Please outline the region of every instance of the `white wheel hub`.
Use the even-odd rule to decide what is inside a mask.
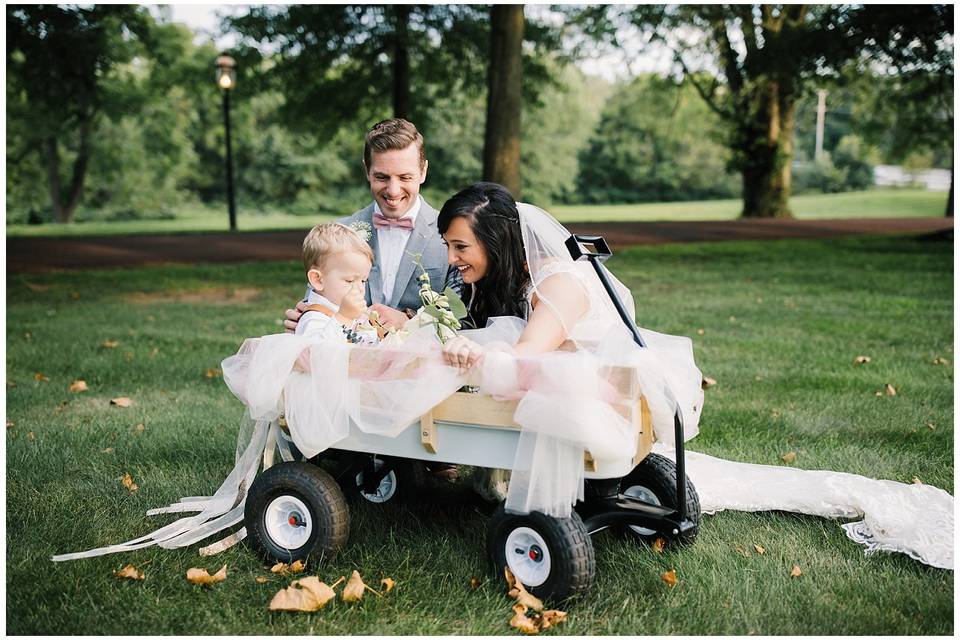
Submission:
[[[662,503],[655,493],[645,486],[639,485],[633,485],[622,491],[623,494],[627,496],[637,498],[647,503],[660,506]],[[644,536],[651,536],[657,532],[654,530],[635,525],[630,525],[630,529],[639,535]]]
[[[505,543],[505,557],[507,565],[515,577],[526,587],[536,587],[541,585],[548,579],[551,569],[551,559],[549,549],[543,537],[536,531],[527,527],[518,527],[510,532]]]
[[[305,503],[298,498],[290,495],[282,495],[272,500],[265,509],[264,522],[266,532],[273,543],[282,548],[290,550],[298,549],[306,544],[310,537],[313,527],[312,517]]]
[[[395,472],[391,471],[383,477],[375,492],[369,493],[362,490],[364,475],[362,471],[356,475],[355,480],[357,486],[360,490],[361,495],[367,500],[374,503],[384,503],[388,501],[395,495],[398,485],[397,478]],[[376,459],[374,462],[374,470],[377,471],[382,468],[384,464],[383,460]]]

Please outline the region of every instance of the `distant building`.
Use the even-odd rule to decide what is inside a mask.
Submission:
[[[922,185],[929,191],[948,191],[951,183],[951,171],[943,169],[930,169],[914,171],[907,170],[900,166],[890,165],[875,165],[874,170],[874,182],[876,186],[905,187]]]

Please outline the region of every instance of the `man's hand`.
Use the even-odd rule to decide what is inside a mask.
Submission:
[[[378,321],[387,328],[401,329],[408,319],[407,315],[403,312],[382,304],[376,303],[371,306],[370,310],[378,312]]]
[[[458,368],[462,371],[468,370],[482,358],[484,353],[483,348],[478,344],[462,336],[458,336],[446,342],[443,347],[443,357],[446,364]]]
[[[308,305],[306,301],[299,301],[296,305],[295,309],[287,309],[285,312],[285,319],[283,323],[285,330],[291,333],[295,332],[298,321],[305,311]]]

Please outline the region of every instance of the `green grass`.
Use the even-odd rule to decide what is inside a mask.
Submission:
[[[291,262],[7,276],[7,512],[7,632],[11,634],[509,634],[510,602],[483,559],[485,515],[457,487],[433,492],[413,508],[353,507],[350,542],[335,562],[313,568],[327,583],[357,568],[370,584],[392,576],[398,588],[382,600],[370,595],[356,606],[335,602],[316,615],[270,614],[265,605],[286,580],[257,584],[253,578],[269,573],[243,544],[213,558],[200,558],[195,548],[173,551],[153,549],[61,564],[49,563],[50,555],[128,540],[168,521],[170,517],[144,518],[145,509],[214,490],[231,467],[240,406],[219,379],[204,376],[247,337],[276,331],[280,313],[303,292],[299,266]],[[953,493],[953,243],[888,237],[800,241],[706,243],[632,248],[610,261],[635,294],[641,325],[694,338],[698,364],[719,383],[708,390],[701,431],[688,448],[732,459],[777,465],[786,451],[797,451],[796,467],[837,470],[908,482],[915,476]],[[954,633],[953,573],[928,567],[900,554],[864,555],[834,521],[790,514],[725,512],[704,518],[696,544],[660,554],[605,531],[595,537],[598,574],[589,596],[564,605],[570,619],[553,634],[608,634],[947,635]],[[195,588],[183,579],[189,566],[217,569],[226,562],[229,580],[210,589]],[[148,578],[142,583],[120,582],[110,572],[129,562],[143,566]],[[91,391],[72,395],[66,388],[74,379],[86,379]],[[119,483],[129,471],[141,488],[131,496]],[[676,568],[680,584],[669,589],[658,576]],[[134,399],[129,409],[108,406],[117,395]],[[888,382],[898,389],[895,397],[873,395]],[[737,553],[755,544],[766,547],[766,555]],[[475,592],[467,586],[472,575],[485,581]],[[856,355],[870,355],[872,363],[853,366]],[[804,570],[800,578],[788,577],[794,562]],[[930,364],[937,356],[951,360],[949,367]],[[114,350],[100,346],[107,339],[120,341]]]
[[[946,193],[914,190],[874,189],[869,191],[834,194],[799,195],[791,198],[791,206],[796,217],[802,219],[885,217],[943,217],[946,201]],[[174,220],[144,220],[105,222],[86,222],[69,225],[8,225],[7,236],[60,236],[165,233],[191,233],[227,230],[229,221],[224,207],[191,206],[176,211]],[[561,222],[592,221],[720,220],[730,220],[738,217],[742,206],[740,199],[625,205],[557,205],[548,208]],[[239,231],[257,231],[291,229],[303,230],[321,221],[335,218],[335,216],[298,216],[275,211],[251,211],[241,205],[238,214]],[[433,205],[439,207],[443,201],[432,201]]]

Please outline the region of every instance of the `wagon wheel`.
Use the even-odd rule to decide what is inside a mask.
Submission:
[[[553,600],[560,600],[586,592],[592,583],[595,571],[594,549],[589,535],[579,515],[573,512],[570,517],[561,519],[534,512],[524,515],[509,514],[501,504],[488,522],[486,546],[496,572],[501,576],[505,566],[536,597]]]
[[[251,546],[262,557],[271,561],[291,562],[312,557],[332,558],[345,543],[349,533],[349,512],[342,493],[334,479],[326,472],[311,464],[303,462],[289,462],[275,465],[259,475],[250,488],[244,511],[244,521]]]
[[[675,463],[670,459],[657,454],[649,454],[627,475],[620,480],[620,493],[643,500],[644,502],[677,509],[677,471]],[[698,495],[692,483],[686,478],[685,494],[686,502],[686,517],[697,526],[681,534],[678,541],[683,544],[693,543],[698,533],[701,512]],[[659,536],[655,530],[636,525],[630,525],[625,529],[632,535],[646,542],[651,542]]]
[[[372,491],[364,489],[364,478],[367,466],[341,476],[340,481],[346,495],[350,499],[362,499],[375,504],[398,504],[411,501],[420,496],[427,480],[422,461],[388,457],[374,457],[372,467],[374,471],[381,471],[386,464],[390,470]]]

